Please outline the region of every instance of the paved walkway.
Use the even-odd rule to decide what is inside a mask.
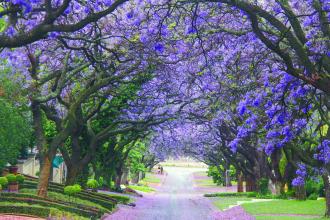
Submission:
[[[195,188],[193,182],[193,173],[204,169],[193,168],[165,167],[165,170],[168,174],[162,186],[159,187],[157,192],[153,194],[144,194],[144,198],[137,199],[136,203],[136,207],[121,206],[118,211],[113,214],[106,217],[105,220],[221,220],[232,220],[236,219],[243,220],[249,220],[254,218],[246,214],[243,209],[234,209],[232,213],[224,212],[220,212],[212,205],[211,201],[204,197],[202,192]]]

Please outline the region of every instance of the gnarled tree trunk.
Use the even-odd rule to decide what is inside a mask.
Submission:
[[[330,217],[330,185],[329,176],[325,174],[323,175],[322,176],[324,183],[325,190],[326,206],[326,210],[325,215],[326,217]]]
[[[78,166],[68,165],[67,168],[67,174],[66,178],[65,185],[72,185],[76,183],[77,177],[78,175],[81,171]]]
[[[246,192],[253,192],[257,191],[257,185],[256,178],[252,177],[254,176],[248,175],[246,177]]]
[[[243,176],[241,172],[238,172],[237,177],[237,192],[244,192],[243,181]]]

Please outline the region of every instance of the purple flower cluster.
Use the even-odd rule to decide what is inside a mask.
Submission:
[[[298,170],[297,168],[296,173],[297,177],[293,179],[292,184],[294,186],[303,186],[305,183],[305,179],[307,176],[307,170],[306,165],[305,165],[301,163],[299,164],[298,165]]]
[[[320,161],[321,161],[326,164],[329,164],[330,160],[330,140],[328,139],[324,139],[317,148],[318,151],[319,152],[314,155],[314,158]]]

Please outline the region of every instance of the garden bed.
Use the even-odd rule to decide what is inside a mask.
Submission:
[[[87,206],[79,205],[75,203],[71,203],[57,200],[47,199],[43,199],[45,198],[38,197],[32,194],[9,194],[3,193],[0,198],[0,202],[21,203],[32,205],[37,205],[45,207],[49,207],[50,206],[64,212],[73,213],[77,215],[82,216],[89,218],[93,218],[100,217],[104,214],[110,211],[103,208],[103,209],[91,207],[92,206]]]
[[[0,193],[0,204],[4,205],[0,208],[0,213],[13,214],[21,214],[35,216],[44,218],[51,216],[73,216],[73,219],[98,219],[105,214],[113,211],[117,203],[128,203],[131,199],[126,196],[111,194],[109,195],[83,190],[74,195],[70,196],[64,193],[65,185],[54,183],[49,183],[48,197],[44,198],[37,196],[37,181],[33,178],[28,177],[20,186],[19,193],[6,193],[4,192]],[[26,207],[34,207],[30,209]]]

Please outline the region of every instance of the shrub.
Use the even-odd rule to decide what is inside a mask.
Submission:
[[[87,187],[91,189],[97,189],[97,188],[99,185],[97,181],[98,180],[93,179],[89,179],[87,182]]]
[[[308,197],[313,194],[317,194],[319,196],[324,196],[324,186],[322,178],[315,181],[311,179],[310,179],[306,181],[305,186],[306,192],[306,196]]]
[[[16,179],[18,183],[22,184],[25,180],[25,177],[23,175],[19,174],[17,176],[16,174]]]
[[[322,180],[319,184],[320,188],[319,186],[319,191],[318,192],[320,197],[325,197],[325,188],[324,183]]]
[[[98,184],[101,188],[104,184],[104,178],[103,177],[99,177]]]
[[[17,181],[16,177],[17,176],[13,174],[9,174],[7,175],[6,176],[6,177],[8,181],[9,185],[11,183],[15,183]]]
[[[258,193],[256,197],[259,199],[274,199],[275,196],[274,196],[270,194],[264,194]]]
[[[318,194],[317,193],[313,193],[309,195],[307,199],[310,200],[317,200],[318,196]]]
[[[0,177],[0,185],[4,187],[6,187],[8,184],[8,179],[5,177]]]
[[[64,194],[71,196],[73,196],[79,193],[80,191],[81,193],[81,186],[77,184],[74,185],[68,186],[67,185],[64,189]]]
[[[269,180],[266,178],[261,178],[258,183],[260,191],[260,194],[265,195],[270,194],[270,191],[268,187]]]
[[[257,195],[257,193],[255,192],[247,192],[246,195],[248,197],[256,197]]]
[[[286,193],[282,193],[278,195],[275,195],[275,198],[278,199],[288,199],[288,195]]]
[[[224,183],[224,178],[222,174],[220,174],[216,166],[209,166],[207,174],[210,177],[212,177],[214,183],[218,184],[216,185],[222,185],[220,184]]]
[[[77,194],[78,193],[82,191],[82,190],[81,186],[78,184],[77,184],[73,185],[73,186]]]

